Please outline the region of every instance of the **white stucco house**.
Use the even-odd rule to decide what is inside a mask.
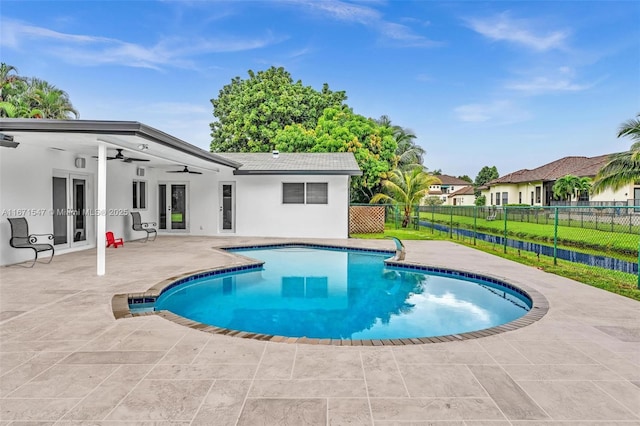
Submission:
[[[110,231],[127,241],[143,238],[146,233],[133,231],[131,212],[140,212],[143,222],[155,222],[159,235],[233,235],[242,236],[347,238],[350,177],[362,174],[352,153],[299,154],[295,153],[213,154],[144,124],[126,121],[0,119],[0,245],[0,265],[17,263],[33,257],[32,250],[15,249],[9,246],[11,231],[7,217],[26,217],[31,233],[53,233],[56,254],[97,247],[98,275],[104,274],[105,231]]]

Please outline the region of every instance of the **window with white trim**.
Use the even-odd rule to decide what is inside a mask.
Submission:
[[[306,183],[306,204],[328,204],[328,183]]]
[[[328,183],[293,183],[283,182],[283,204],[328,204]]]
[[[146,209],[147,194],[146,187],[146,181],[139,181],[133,180],[133,194],[132,209]]]
[[[304,183],[283,183],[283,204],[304,204]]]

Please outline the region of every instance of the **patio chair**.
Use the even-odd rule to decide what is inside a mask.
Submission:
[[[8,218],[11,228],[10,247],[21,249],[30,249],[34,251],[35,256],[33,262],[27,267],[32,268],[38,259],[38,254],[42,252],[51,251],[51,255],[48,262],[43,262],[49,264],[52,260],[55,252],[53,244],[49,243],[37,243],[40,237],[45,238],[52,242],[54,239],[53,234],[29,234],[27,220],[23,217],[18,218]]]
[[[113,232],[109,231],[107,232],[106,233],[106,241],[107,245],[106,246],[107,248],[111,246],[115,248],[119,246],[123,246],[124,244],[123,239],[121,238],[115,238]]]
[[[496,219],[497,211],[495,210],[491,212],[487,215],[486,219],[487,221],[491,221]]]
[[[131,212],[133,220],[132,229],[135,231],[146,232],[146,237],[143,242],[147,242],[150,234],[154,234],[152,241],[156,240],[157,234],[157,230],[153,227],[157,226],[155,222],[142,222],[141,217],[139,212]]]

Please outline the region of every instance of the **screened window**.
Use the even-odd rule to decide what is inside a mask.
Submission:
[[[307,183],[306,192],[306,204],[328,204],[328,183]]]
[[[535,193],[536,203],[541,203],[541,188],[540,186],[536,186],[535,189]]]
[[[304,204],[304,183],[283,183],[283,204]]]
[[[501,193],[499,192],[497,192],[496,195],[496,205],[500,205],[501,200],[500,195],[501,197]]]
[[[133,200],[132,205],[133,209],[146,209],[146,181],[133,181]]]
[[[522,192],[519,192],[519,204],[522,204]]]
[[[493,193],[490,193],[490,205],[493,205],[494,204],[493,197],[494,197]]]
[[[328,183],[283,183],[283,204],[328,204]]]
[[[502,203],[503,205],[507,205],[508,203],[508,192],[503,192],[502,195]]]

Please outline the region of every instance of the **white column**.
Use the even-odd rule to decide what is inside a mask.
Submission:
[[[101,276],[105,275],[106,267],[106,235],[106,191],[107,169],[107,151],[105,142],[98,142],[98,167],[97,190],[97,206],[98,214],[96,215],[97,221],[96,247],[97,249],[97,275]]]

